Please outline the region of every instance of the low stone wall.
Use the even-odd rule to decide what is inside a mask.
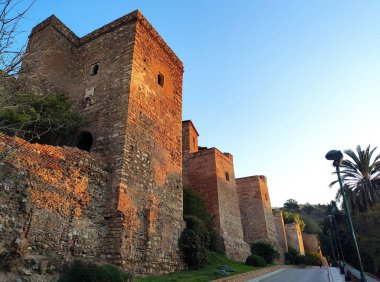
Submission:
[[[26,267],[30,267],[44,272],[49,269],[58,267],[62,262],[75,258],[87,258],[98,262],[105,247],[102,243],[106,235],[104,212],[107,202],[106,188],[108,176],[102,159],[93,156],[88,153],[75,148],[46,146],[38,144],[32,144],[18,138],[13,138],[0,134],[0,263],[2,268],[11,271],[19,271]]]

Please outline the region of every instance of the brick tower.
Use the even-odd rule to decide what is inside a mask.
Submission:
[[[35,27],[31,33],[27,50],[31,54],[23,63],[24,76],[37,91],[51,87],[63,89],[76,104],[77,109],[83,112],[87,120],[86,124],[70,142],[79,148],[100,154],[106,159],[111,176],[111,180],[104,192],[108,200],[109,210],[104,216],[108,234],[102,257],[135,273],[164,273],[181,268],[178,246],[178,239],[183,229],[182,146],[182,86],[183,64],[139,11],[135,11],[80,38],[53,15]]]
[[[213,226],[216,232],[219,236],[219,247],[229,258],[240,261],[245,261],[250,253],[249,245],[244,240],[240,214],[234,173],[233,158],[231,154],[221,152],[216,148],[210,148],[198,147],[198,133],[191,121],[183,121],[183,178],[184,186],[197,192],[204,200],[209,211],[213,217]]]
[[[282,249],[279,244],[276,229],[274,222],[268,190],[266,176],[252,176],[236,179],[237,191],[242,219],[244,238],[247,243],[251,244],[258,241],[265,241],[271,243],[279,249],[280,253],[282,253]]]
[[[277,234],[279,243],[282,248],[284,252],[288,252],[288,248],[285,230],[285,227],[283,218],[282,211],[277,209],[273,211],[273,216]]]
[[[292,247],[297,250],[299,254],[304,255],[305,255],[303,240],[300,227],[298,223],[292,223],[288,224],[285,224],[285,229],[288,246]]]

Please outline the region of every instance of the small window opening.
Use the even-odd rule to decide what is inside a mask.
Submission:
[[[226,181],[230,182],[228,181],[230,181],[230,176],[228,172],[226,172],[225,175]]]
[[[160,73],[158,73],[157,80],[158,84],[163,87],[164,83],[164,76]]]
[[[91,67],[91,75],[96,75],[98,72],[99,68],[99,64],[97,62],[95,65],[94,63]]]
[[[93,140],[92,134],[90,132],[86,131],[83,132],[82,131],[78,137],[77,147],[76,145],[76,147],[82,150],[84,150],[90,152],[92,146]]]
[[[195,138],[193,136],[193,143],[195,146],[196,141],[195,143]]]

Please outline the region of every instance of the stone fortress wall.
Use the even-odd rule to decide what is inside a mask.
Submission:
[[[320,242],[319,238],[317,234],[310,234],[303,232],[302,233],[302,238],[305,252],[315,253],[322,254],[321,251],[320,246]]]
[[[14,255],[15,261],[10,260],[7,266],[11,269],[17,265],[18,256],[33,261],[39,266],[44,263],[48,268],[53,267],[54,260],[67,257],[78,257],[96,260],[104,257],[104,250],[109,247],[104,242],[107,235],[104,217],[104,212],[107,208],[107,196],[104,191],[110,175],[106,169],[106,164],[103,158],[97,154],[93,154],[74,148],[49,146],[29,143],[21,139],[0,134],[0,156],[2,156],[0,166],[0,253]]]
[[[25,77],[35,89],[44,89],[47,84],[64,90],[76,104],[77,109],[84,113],[87,123],[71,141],[72,145],[101,154],[105,159],[110,175],[110,180],[104,188],[108,195],[109,205],[105,215],[108,233],[106,240],[108,247],[105,251],[105,255],[111,262],[122,266],[135,273],[164,273],[183,268],[177,243],[184,226],[182,211],[183,206],[182,199],[182,86],[183,64],[138,10],[127,15],[83,37],[79,38],[54,16],[48,18],[32,30],[27,50],[32,54],[24,63]],[[37,48],[40,52],[31,52]]]
[[[88,121],[71,140],[62,140],[58,143],[80,148],[44,146],[0,135],[0,153],[10,151],[2,165],[7,173],[1,174],[0,212],[4,229],[0,230],[1,250],[12,251],[27,257],[35,256],[51,263],[54,257],[66,259],[80,257],[102,262],[110,262],[136,274],[161,274],[183,269],[178,240],[185,225],[183,218],[183,187],[193,189],[201,195],[213,217],[213,225],[219,237],[219,246],[229,258],[243,262],[250,253],[249,244],[259,240],[270,242],[284,251],[292,236],[283,234],[290,229],[278,224],[279,216],[272,213],[265,175],[236,179],[232,154],[198,146],[198,133],[192,121],[182,121],[182,86],[183,64],[139,11],[135,11],[80,38],[53,15],[32,29],[28,46],[29,57],[23,62],[23,76],[37,92],[52,88],[64,90]],[[299,246],[303,237],[297,236]]]
[[[286,237],[285,228],[282,212],[281,210],[274,210],[273,213],[274,223],[275,225],[278,238],[278,241],[284,253],[287,252],[288,252],[288,246]]]
[[[219,246],[229,258],[240,261],[245,261],[246,257],[250,254],[250,247],[244,240],[235,180],[233,162],[233,158],[231,154],[221,152],[215,148],[206,148],[198,149],[198,133],[191,121],[183,121],[183,180],[187,188],[191,189],[198,193],[204,200],[208,209],[213,217],[213,226],[219,236]]]
[[[299,224],[297,223],[292,223],[288,224],[285,224],[286,237],[288,246],[290,246],[297,250],[298,254],[305,255],[304,245],[303,243],[302,236]]]

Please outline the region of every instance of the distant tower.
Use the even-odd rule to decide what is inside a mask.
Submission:
[[[184,186],[198,193],[202,197],[206,204],[209,211],[213,217],[213,226],[219,238],[219,247],[229,258],[240,261],[245,261],[250,253],[249,245],[244,240],[240,214],[234,173],[233,158],[231,154],[221,152],[215,148],[206,149],[198,146],[198,134],[192,122],[190,121],[183,121],[183,178]]]
[[[298,223],[291,223],[289,224],[285,224],[285,228],[288,246],[292,247],[297,250],[299,254],[304,255],[305,253],[303,241],[301,232],[300,227]]]
[[[282,248],[284,252],[288,252],[288,246],[286,238],[285,227],[282,212],[281,210],[274,210],[273,212],[273,216],[277,234],[279,243]]]
[[[244,235],[244,240],[251,245],[253,243],[260,241],[262,241],[270,243],[277,248],[281,256],[280,262],[283,258],[283,250],[280,245],[278,239],[271,206],[267,184],[266,176],[259,175],[261,176],[255,176],[240,178],[236,179],[237,191]]]
[[[76,104],[77,109],[83,112],[88,121],[72,140],[74,146],[103,155],[106,159],[112,175],[109,185],[104,193],[109,199],[109,211],[104,215],[109,239],[104,244],[104,253],[99,255],[135,273],[165,273],[182,267],[178,246],[178,239],[184,227],[183,216],[182,155],[182,86],[183,64],[139,11],[135,11],[100,28],[81,38],[77,36],[53,15],[32,29],[27,51],[31,54],[23,63],[24,76],[36,90],[53,87],[63,89]]]

